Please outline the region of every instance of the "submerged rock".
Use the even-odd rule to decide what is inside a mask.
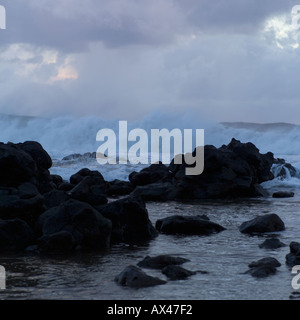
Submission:
[[[294,192],[282,191],[277,191],[279,192],[274,192],[272,195],[273,198],[285,198],[294,197]]]
[[[261,260],[251,262],[248,266],[251,268],[265,266],[279,267],[281,266],[280,262],[276,259],[272,257],[267,257],[260,259]]]
[[[287,245],[283,243],[278,239],[266,239],[264,242],[259,245],[260,248],[269,249],[275,249],[286,246]]]
[[[115,280],[119,285],[128,287],[137,288],[147,287],[159,285],[164,284],[167,282],[158,278],[148,275],[142,270],[139,268],[135,266],[127,266],[115,279]]]
[[[198,272],[188,270],[179,266],[175,265],[171,265],[167,266],[162,269],[162,273],[166,275],[170,280],[182,280],[187,278],[191,276],[196,274]]]
[[[169,255],[158,255],[160,256],[152,257],[148,256],[146,257],[136,265],[140,266],[139,267],[154,269],[161,269],[167,266],[172,265],[180,265],[184,263],[189,261],[189,260],[184,258],[171,256]]]
[[[76,153],[72,154],[71,154],[62,158],[62,162],[63,161],[77,160],[84,161],[92,159],[96,159],[97,156],[102,158],[106,158],[106,155],[101,153],[91,152],[87,152],[83,154]]]
[[[291,267],[295,266],[296,265],[300,265],[300,243],[294,241],[290,243],[289,247],[290,249],[290,254],[289,252],[286,256],[286,264]]]
[[[166,218],[157,220],[156,225],[156,229],[160,232],[168,234],[196,235],[209,235],[213,233],[217,233],[226,229],[218,224],[203,218],[203,216],[185,216],[175,215]]]
[[[267,277],[267,276],[275,274],[277,271],[276,267],[277,268],[281,266],[281,265],[277,259],[271,257],[267,257],[261,259],[257,261],[255,261],[249,264],[249,268],[251,268],[245,273],[252,275],[253,277],[260,278]]]
[[[281,231],[285,230],[285,226],[283,221],[282,221],[278,215],[274,214],[265,214],[267,215],[259,216],[251,220],[244,222],[240,225],[239,229],[241,233],[263,233],[268,232]]]

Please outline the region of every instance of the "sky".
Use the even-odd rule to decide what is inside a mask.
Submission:
[[[95,116],[105,119],[138,120],[155,111],[173,115],[185,111],[217,121],[276,122],[288,122],[300,124],[300,30],[295,23],[300,22],[291,9],[296,5],[300,5],[300,1],[266,0],[79,0],[0,0],[0,4],[6,9],[6,29],[0,30],[0,113],[49,117],[70,116],[76,117]]]

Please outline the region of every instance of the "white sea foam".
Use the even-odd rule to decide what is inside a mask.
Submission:
[[[51,172],[59,174],[66,178],[83,167],[99,170],[108,180],[117,179],[128,180],[128,174],[134,170],[141,169],[143,165],[100,165],[93,159],[87,162],[77,161],[71,163],[60,161],[64,156],[74,153],[95,152],[101,143],[96,141],[96,135],[99,130],[105,128],[110,128],[118,132],[118,121],[127,119],[119,119],[112,121],[90,116],[81,118],[63,117],[49,119],[43,118],[23,117],[0,115],[0,141],[5,142],[11,141],[15,143],[33,140],[40,142],[49,153],[53,159],[54,164]],[[252,124],[221,124],[212,122],[194,113],[188,111],[181,114],[174,114],[154,112],[140,121],[128,122],[128,130],[135,128],[142,128],[148,132],[152,129],[159,129],[166,128],[170,130],[175,128],[184,129],[205,129],[205,144],[211,144],[219,147],[223,144],[228,144],[233,137],[242,142],[253,142],[262,153],[273,152],[275,156],[285,159],[297,168],[300,168],[300,126],[281,124],[266,125]],[[298,185],[300,179],[287,177],[286,182],[289,184]],[[282,180],[277,182],[283,184]]]

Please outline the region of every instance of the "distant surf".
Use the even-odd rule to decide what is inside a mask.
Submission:
[[[109,120],[94,116],[78,118],[69,116],[52,118],[47,118],[0,114],[0,141],[17,143],[32,140],[40,142],[45,149],[51,156],[54,161],[53,171],[66,177],[85,166],[91,168],[100,170],[109,181],[114,178],[127,179],[129,173],[136,169],[144,167],[130,165],[100,166],[94,159],[73,161],[62,161],[63,157],[75,153],[95,152],[100,145],[96,140],[96,135],[99,130],[105,128],[117,129],[119,120]],[[296,168],[300,168],[300,125],[280,122],[276,123],[221,122],[223,123],[212,122],[188,111],[181,114],[153,112],[139,121],[128,122],[128,129],[141,128],[149,132],[153,129],[161,129],[166,128],[170,130],[175,128],[184,129],[205,129],[205,143],[219,147],[230,142],[233,137],[242,142],[251,142],[257,146],[261,153],[273,152],[275,157],[283,158],[293,164]]]

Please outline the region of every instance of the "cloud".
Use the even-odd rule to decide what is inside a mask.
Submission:
[[[40,0],[1,0],[7,11],[7,30],[0,30],[0,112],[40,115],[54,115],[72,114],[78,116],[96,114],[104,118],[137,119],[156,109],[172,113],[187,109],[196,110],[218,121],[242,120],[253,121],[265,121],[272,119],[294,121],[300,96],[297,86],[299,79],[299,30],[291,29],[291,10],[296,1],[268,0],[257,2],[246,0],[220,0],[216,1],[200,0],[159,0],[147,1],[123,0],[97,1],[62,0],[58,1]]]

